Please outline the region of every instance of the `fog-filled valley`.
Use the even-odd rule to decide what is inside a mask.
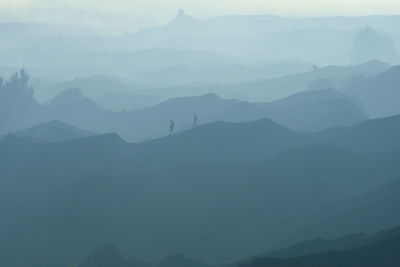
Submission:
[[[287,17],[271,15],[232,15],[197,19],[180,8],[175,17],[163,25],[145,27],[126,33],[79,30],[55,23],[0,21],[0,267],[165,267],[400,266],[400,65],[400,15]]]

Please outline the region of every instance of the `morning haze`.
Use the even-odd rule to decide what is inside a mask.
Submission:
[[[266,1],[256,0],[182,1],[106,1],[0,0],[0,267],[189,267],[400,266],[400,114],[400,2],[387,0],[331,1]]]
[[[162,1],[156,0],[135,0],[131,1],[123,0],[111,1],[101,0],[97,1],[87,0],[1,0],[0,5],[1,19],[17,22],[35,22],[64,24],[76,26],[83,25],[112,33],[119,32],[130,32],[148,26],[154,26],[168,22],[178,8],[184,8],[193,16],[200,19],[206,19],[220,16],[237,15],[262,15],[269,14],[292,17],[350,16],[383,15],[395,15],[400,13],[400,3],[395,0],[378,1],[374,0],[355,0],[351,1],[339,0],[333,1],[303,0],[299,1],[285,0],[272,0],[268,1],[262,0],[205,0],[201,1],[175,0]],[[85,16],[84,20],[78,19]]]

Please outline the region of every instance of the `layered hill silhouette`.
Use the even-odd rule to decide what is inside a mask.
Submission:
[[[391,68],[389,64],[377,61],[372,61],[358,65],[345,67],[333,66],[329,66],[307,72],[280,77],[266,80],[244,83],[231,86],[224,88],[228,92],[235,92],[244,96],[246,100],[255,101],[262,101],[264,102],[278,99],[289,96],[295,93],[302,92],[309,90],[317,90],[330,88],[334,88],[339,90],[347,87],[367,77],[371,77],[384,72]]]
[[[371,120],[352,127],[334,128],[316,133],[297,133],[267,119],[246,123],[233,123],[219,122],[203,125],[195,129],[184,132],[180,134],[159,139],[139,144],[126,144],[114,135],[107,135],[56,144],[51,146],[35,146],[40,148],[42,153],[48,153],[50,161],[52,157],[51,153],[56,153],[62,150],[82,155],[78,145],[74,151],[75,144],[83,145],[93,143],[98,151],[110,146],[115,146],[115,152],[114,156],[118,159],[122,157],[130,158],[131,162],[159,164],[165,162],[169,164],[181,162],[191,162],[195,163],[208,162],[246,162],[260,161],[283,151],[302,147],[306,145],[312,145],[333,146],[359,153],[397,151],[400,147],[398,136],[400,131],[399,116]],[[19,141],[17,137],[13,143],[7,138],[0,143],[3,146],[12,146],[15,142],[24,149],[30,149],[31,145],[25,144],[23,140]],[[97,156],[102,157],[110,157],[111,151],[107,153],[105,151]],[[83,153],[92,153],[90,148]],[[12,153],[20,153],[23,159],[23,154],[16,150]],[[11,151],[4,150],[4,155]]]
[[[399,249],[399,242],[400,228],[396,227],[389,230],[382,231],[375,234],[368,235],[362,233],[354,234],[331,240],[320,239],[298,243],[288,248],[271,252],[263,256],[258,256],[250,260],[244,260],[240,263],[218,265],[227,267],[248,266],[309,266],[378,266],[382,264],[385,266],[395,266],[400,262],[400,258],[395,251]],[[144,262],[133,258],[125,257],[112,245],[106,245],[97,249],[77,266],[82,267],[169,267],[209,267],[217,265],[209,265],[190,259],[178,254],[168,256],[158,263],[153,264]]]
[[[104,109],[115,111],[130,110],[138,109],[150,106],[156,104],[160,101],[158,96],[152,95],[147,95],[139,94],[135,91],[142,88],[140,86],[134,83],[125,81],[118,77],[103,75],[88,75],[90,76],[78,77],[74,79],[50,84],[50,85],[35,87],[35,94],[37,98],[44,98],[48,99],[55,96],[68,88],[78,88],[86,96],[92,99],[96,103]]]
[[[349,93],[357,95],[363,103],[366,111],[372,117],[385,117],[400,114],[400,109],[398,104],[396,101],[400,96],[400,90],[398,86],[400,79],[400,66],[396,66],[385,72],[370,78],[363,82],[348,89]]]
[[[194,84],[219,84],[223,85],[247,81],[251,81],[274,78],[308,71],[312,69],[312,64],[296,60],[281,60],[277,61],[269,61],[253,64],[244,64],[234,63],[229,64],[192,67],[181,65],[174,66],[153,70],[143,70],[137,71],[132,74],[132,78],[135,82],[144,86],[143,92],[156,90],[159,95],[172,97],[176,95],[173,90],[166,90],[166,87],[175,87],[178,85],[183,85],[189,87]],[[188,94],[190,90],[182,91],[181,97]],[[162,91],[170,91],[169,94]],[[159,87],[164,88],[160,91]]]
[[[275,16],[227,16],[201,20],[187,15],[182,8],[173,20],[163,26],[142,28],[134,33],[104,35],[106,29],[96,22],[106,18],[89,10],[76,10],[65,5],[60,12],[69,16],[87,15],[95,20],[70,27],[59,25],[0,23],[1,44],[0,97],[0,267],[220,267],[283,266],[400,266],[400,148],[399,67],[398,46],[400,16],[331,17],[326,18],[287,18]],[[113,20],[113,11],[105,28],[124,27],[125,18]],[[28,66],[32,79],[24,69],[15,73],[15,65]]]
[[[391,69],[391,65],[377,60],[373,60],[365,63],[348,66],[328,66],[319,68],[315,66],[304,71],[291,73],[277,77],[267,77],[250,80],[244,79],[240,81],[227,83],[215,82],[211,80],[207,80],[196,82],[186,83],[179,85],[161,86],[161,88],[151,88],[139,91],[143,93],[160,95],[163,98],[172,98],[178,96],[191,96],[204,94],[210,92],[214,92],[224,98],[235,98],[252,102],[268,102],[278,100],[296,93],[314,90],[333,88],[340,91],[358,85],[367,79]]]
[[[344,249],[348,248],[352,246],[358,246],[359,244],[367,239],[368,235],[364,233],[358,233],[354,234],[348,235],[334,239],[325,239],[321,238],[313,240],[306,240],[295,244],[285,249],[276,250],[268,253],[263,257],[284,258],[290,258],[303,256],[313,254],[319,253],[332,250],[337,250]]]
[[[350,249],[334,250],[330,250],[326,252],[297,257],[281,259],[279,258],[259,258],[254,260],[250,263],[241,265],[239,266],[255,266],[259,267],[288,266],[339,266],[397,266],[400,262],[400,255],[397,253],[400,247],[400,236],[398,228],[390,231],[390,234],[386,233],[380,233],[376,235],[381,237],[371,237],[372,239],[376,238],[379,239],[364,245]],[[380,235],[384,235],[385,237],[380,236]]]
[[[353,127],[339,127],[326,130],[313,134],[314,141],[320,140],[320,142],[325,144],[327,142],[331,145],[342,147],[344,149],[361,152],[373,151],[396,150],[399,144],[399,140],[395,138],[396,133],[398,129],[398,123],[400,119],[400,115],[385,118],[368,120]]]
[[[307,226],[304,221],[292,219],[326,207],[351,195],[357,195],[400,176],[398,133],[399,116],[383,119],[371,120],[354,127],[333,129],[313,134],[297,133],[268,120],[246,123],[212,123],[175,135],[139,144],[126,143],[114,133],[49,144],[32,143],[14,136],[9,136],[0,142],[0,164],[3,188],[14,188],[1,194],[8,204],[2,205],[2,212],[9,215],[2,221],[9,237],[1,244],[3,265],[12,264],[19,266],[52,266],[66,262],[81,260],[94,248],[111,242],[125,251],[135,251],[141,260],[160,259],[172,253],[171,249],[205,262],[218,263],[255,254],[272,249],[278,244],[296,242],[300,236],[293,234]],[[41,241],[22,256],[16,253],[16,248],[28,247],[38,237]],[[375,229],[378,224],[363,218],[365,230]],[[320,224],[322,216],[312,213],[313,222]],[[127,240],[126,233],[133,233],[136,238]],[[345,149],[348,143],[354,143],[350,151]],[[335,231],[346,235],[354,231]],[[382,215],[382,221],[392,222]],[[382,137],[377,141],[375,134]],[[27,221],[36,223],[27,225]]]
[[[315,236],[328,236],[330,237],[352,232],[356,230],[367,232],[375,232],[383,228],[387,228],[394,227],[398,222],[400,218],[396,211],[396,204],[400,198],[400,178],[396,180],[386,183],[359,195],[340,201],[331,204],[324,210],[319,210],[315,215],[317,219],[318,223],[313,224],[311,233]],[[374,214],[374,220],[370,218],[371,214]]]
[[[388,230],[376,232],[370,231],[372,234],[361,233],[356,233],[330,239],[319,238],[312,240],[305,240],[297,243],[286,248],[271,251],[262,255],[255,256],[249,259],[245,259],[232,265],[239,266],[250,264],[254,259],[267,258],[283,259],[290,258],[297,258],[330,251],[338,251],[349,250],[380,242],[397,235],[400,233],[400,227],[396,227]]]
[[[79,94],[79,91],[70,89],[54,99],[51,105],[46,106],[45,114],[50,118],[59,119],[81,127],[85,126],[100,132],[115,131],[125,136],[128,132],[139,140],[148,138],[164,136],[167,132],[168,120],[173,119],[177,125],[178,130],[191,129],[193,121],[193,114],[197,115],[201,124],[217,121],[240,122],[246,122],[265,118],[269,118],[292,129],[302,131],[315,131],[336,126],[351,126],[368,119],[357,100],[339,93],[331,89],[301,93],[289,97],[278,101],[263,104],[245,102],[233,99],[222,99],[213,93],[194,97],[175,98],[147,108],[128,112],[110,112],[103,110],[89,99]],[[77,95],[72,99],[66,99],[68,95]]]
[[[78,265],[80,267],[112,267],[110,266],[117,267],[151,267],[152,264],[140,261],[140,260],[125,258],[122,255],[114,246],[110,245],[105,245],[97,249]]]
[[[194,114],[197,114],[199,125],[216,121],[244,122],[268,118],[294,130],[306,132],[317,131],[333,127],[351,126],[360,123],[368,118],[363,106],[368,105],[367,100],[361,101],[355,96],[368,91],[368,87],[358,90],[350,88],[363,88],[364,78],[357,82],[351,82],[352,86],[341,92],[330,89],[313,90],[295,94],[273,102],[263,103],[253,103],[232,99],[223,99],[214,94],[209,94],[193,97],[184,97],[171,99],[143,109],[125,112],[114,112],[103,109],[92,100],[84,95],[79,89],[67,89],[46,104],[40,105],[32,98],[32,89],[27,87],[26,78],[22,89],[11,89],[12,86],[20,87],[17,74],[14,82],[6,83],[9,89],[5,88],[1,91],[4,96],[2,133],[19,131],[33,125],[42,123],[46,121],[59,120],[76,127],[99,133],[116,132],[127,140],[142,141],[164,136],[168,133],[168,124],[171,119],[175,121],[177,132],[192,128]],[[382,63],[371,62],[361,66],[349,67],[345,70],[341,69],[334,71],[347,78],[349,72],[356,76],[360,72],[377,72],[376,68],[381,69],[386,65]],[[387,98],[396,99],[396,89],[390,89],[396,76],[396,67],[386,72],[365,81],[376,79],[385,80],[389,86],[381,87]],[[391,108],[390,114],[396,114],[396,106],[389,101],[387,105],[381,105],[383,111]],[[375,96],[369,99],[379,105],[383,100]],[[28,103],[12,108],[6,103]],[[314,72],[329,72],[329,70],[321,69]],[[369,86],[375,84],[371,82]]]
[[[130,44],[137,49],[145,47],[170,47],[186,49],[207,49],[247,59],[261,59],[300,58],[304,60],[315,62],[343,62],[349,60],[348,49],[349,45],[353,45],[354,40],[360,31],[368,25],[374,28],[385,29],[386,32],[396,33],[393,25],[400,19],[396,16],[392,17],[383,17],[371,16],[347,18],[343,17],[317,18],[306,18],[290,19],[273,15],[253,16],[226,16],[203,20],[197,19],[183,13],[179,13],[169,24],[157,27],[145,28],[129,36]],[[298,46],[303,48],[299,52]],[[383,60],[388,58],[378,57]],[[268,51],[264,50],[268,45]],[[392,53],[393,58],[397,55]]]
[[[2,53],[5,64],[13,66],[17,62],[38,69],[43,69],[54,76],[73,77],[98,73],[123,75],[128,78],[136,69],[156,69],[173,66],[203,66],[232,64],[232,61],[250,62],[293,58],[324,65],[333,64],[346,64],[353,60],[354,53],[351,49],[357,36],[368,25],[380,35],[397,35],[398,16],[333,17],[327,18],[287,18],[275,16],[226,16],[203,20],[193,18],[184,14],[165,25],[159,27],[145,28],[131,34],[112,36],[105,35],[96,36],[83,34],[78,36],[61,36],[51,27],[34,24],[1,24],[4,38],[12,37],[10,41],[15,44]],[[395,51],[384,57],[379,54],[362,57],[363,61],[375,58],[396,62],[396,55]],[[384,46],[366,45],[377,50],[391,50]],[[40,28],[37,30],[20,30],[26,27]]]
[[[132,258],[127,257],[123,257],[121,253],[112,245],[107,245],[97,249],[84,260],[78,267],[210,267],[215,266],[202,263],[202,262],[187,258],[179,254],[172,254],[168,256],[159,262],[154,264],[145,262]]]
[[[37,124],[44,121],[59,120],[77,127],[101,133],[110,132],[117,132],[129,140],[142,140],[165,136],[168,132],[168,123],[170,119],[174,120],[179,131],[191,129],[193,121],[193,115],[197,114],[200,124],[217,121],[246,122],[266,118],[270,118],[292,129],[303,131],[315,131],[336,126],[348,126],[356,124],[367,119],[360,106],[356,100],[332,90],[315,91],[297,94],[279,101],[264,104],[258,103],[250,103],[232,99],[222,99],[214,94],[208,94],[196,97],[175,98],[147,108],[128,112],[112,112],[103,109],[93,101],[84,95],[77,89],[67,89],[47,104],[41,106],[37,105],[31,115],[26,114],[26,118],[29,122],[18,126]]]
[[[175,135],[139,144],[126,144],[119,137],[111,134],[56,144],[49,146],[42,146],[26,143],[18,138],[4,139],[0,144],[5,147],[17,144],[27,153],[31,147],[40,148],[39,152],[48,154],[49,161],[55,157],[51,154],[64,150],[83,158],[85,153],[93,153],[92,148],[84,151],[79,151],[79,146],[92,144],[97,151],[104,149],[104,153],[99,153],[98,157],[116,157],[115,163],[122,157],[128,158],[132,162],[143,164],[150,162],[156,165],[190,162],[195,163],[216,162],[248,162],[261,161],[286,150],[299,148],[309,145],[332,146],[358,153],[383,152],[397,151],[400,147],[398,136],[400,131],[399,116],[371,120],[352,127],[335,128],[312,134],[294,132],[267,119],[246,123],[234,123],[218,122],[209,124]],[[12,154],[21,154],[21,159],[25,158],[22,151],[15,150]],[[105,149],[116,147],[107,153]],[[3,150],[4,156],[11,151]],[[60,154],[68,156],[68,152]],[[87,157],[88,161],[92,157]]]
[[[96,133],[79,129],[75,127],[71,126],[60,121],[50,121],[45,123],[39,124],[18,132],[13,133],[16,137],[21,137],[30,141],[44,143],[48,143],[59,142],[88,137],[96,135]]]
[[[128,93],[132,91],[133,85],[127,83],[123,81],[118,77],[109,76],[105,75],[89,75],[82,77],[77,77],[72,80],[68,80],[51,84],[43,88],[37,89],[40,91],[50,92],[54,96],[59,93],[68,88],[78,88],[84,93],[89,96],[93,97],[101,95],[113,93],[115,94]]]
[[[363,111],[362,104],[355,98],[349,97],[332,89],[323,89],[321,90],[304,92],[295,94],[277,101],[266,103],[260,103],[252,104],[243,102],[233,105],[231,109],[222,114],[217,115],[216,118],[225,121],[241,122],[250,121],[266,117],[294,130],[308,132],[321,130],[337,126],[351,126],[367,120],[367,116]]]
[[[196,161],[205,162],[212,162],[213,159],[224,162],[232,162],[261,160],[277,153],[307,145],[335,146],[355,152],[380,152],[397,150],[400,146],[397,136],[400,130],[398,122],[400,117],[396,116],[388,118],[371,120],[353,127],[334,128],[320,132],[308,134],[295,132],[267,119],[246,123],[234,123],[218,122],[205,125],[174,136],[167,137],[139,144],[127,144],[124,149],[117,151],[121,156],[127,157],[126,153],[130,153],[130,161],[149,162],[157,163],[165,161],[178,162]],[[98,141],[98,150],[107,145],[113,145],[114,138],[110,138],[109,142],[101,143],[102,139]],[[70,143],[57,144],[59,149],[70,149]],[[84,139],[71,142],[72,143],[85,143]],[[92,142],[100,137],[86,139]],[[121,143],[117,141],[115,145],[118,149]],[[7,144],[6,139],[2,143]],[[110,153],[104,153],[106,157]],[[191,155],[195,158],[187,157]],[[103,135],[107,137],[112,135]]]

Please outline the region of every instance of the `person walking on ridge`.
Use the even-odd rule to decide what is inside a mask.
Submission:
[[[171,121],[170,119],[169,131],[169,135],[171,135],[175,134],[175,124],[172,119]]]
[[[197,125],[197,123],[198,117],[197,119],[197,114],[194,114],[193,123],[193,128],[192,126],[193,130]]]

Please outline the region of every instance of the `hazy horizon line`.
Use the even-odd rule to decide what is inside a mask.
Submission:
[[[123,12],[113,13],[101,12],[90,9],[78,8],[0,8],[0,24],[39,24],[69,27],[73,28],[78,26],[90,30],[100,29],[110,32],[117,31],[121,33],[128,32],[132,33],[145,28],[163,26],[175,19],[177,12],[180,8],[176,8],[174,15],[169,12],[165,12],[164,18],[154,19],[150,17],[146,18],[131,16],[130,12]],[[218,15],[202,16],[196,15],[196,12],[193,13],[184,9],[186,15],[200,21],[206,21],[226,17],[268,17],[275,17],[285,19],[307,19],[330,18],[344,18],[381,17],[399,17],[400,13],[390,13],[346,14],[341,13],[331,14],[305,14],[301,12],[297,13],[289,13],[285,14],[277,12],[254,13],[240,13],[236,12],[228,13],[222,13]],[[86,23],[77,25],[75,20],[81,17],[85,17]]]

